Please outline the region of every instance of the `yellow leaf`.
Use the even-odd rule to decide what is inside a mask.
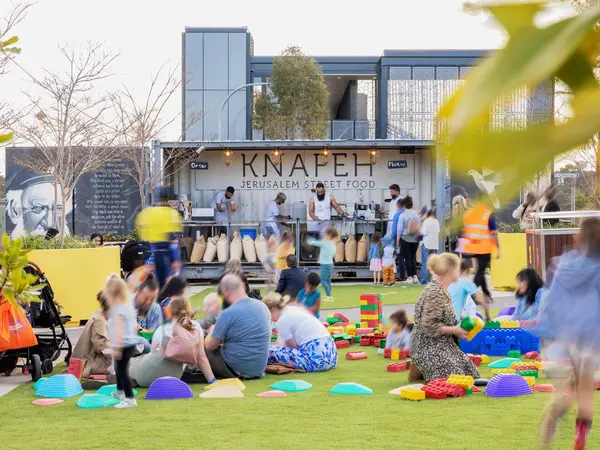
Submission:
[[[476,11],[487,10],[493,13],[496,19],[507,31],[511,36],[515,36],[524,31],[527,31],[535,27],[534,20],[535,16],[547,6],[547,1],[538,1],[540,2],[516,3],[499,3],[469,4],[465,5],[468,10]]]

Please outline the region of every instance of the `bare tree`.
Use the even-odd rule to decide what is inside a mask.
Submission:
[[[162,163],[152,171],[151,163],[153,156],[149,148],[151,141],[160,138],[164,131],[179,118],[180,114],[165,118],[166,108],[172,98],[180,89],[182,82],[178,66],[172,69],[168,68],[163,64],[156,73],[152,75],[150,86],[145,95],[139,101],[129,88],[125,87],[111,97],[117,119],[118,127],[123,137],[124,144],[128,149],[123,155],[123,159],[130,162],[130,167],[128,173],[138,185],[142,208],[146,206],[147,194],[153,190],[156,186],[175,173],[185,167],[187,163],[194,159],[197,153],[186,149],[171,149],[165,150],[162,156]],[[199,113],[195,113],[188,118],[182,133],[177,140],[181,139],[182,135],[203,116]]]
[[[84,174],[100,170],[107,162],[120,159],[122,152],[120,131],[112,123],[112,104],[108,95],[95,95],[94,90],[98,83],[110,76],[109,67],[117,56],[104,53],[101,44],[90,43],[80,52],[67,45],[59,46],[60,52],[66,63],[66,70],[56,73],[45,70],[44,77],[38,78],[26,71],[40,94],[25,93],[34,108],[35,116],[28,115],[17,122],[15,132],[17,138],[34,146],[37,150],[18,159],[17,163],[34,172],[48,175],[55,187],[54,220],[60,215],[59,229],[62,247],[67,230],[66,224],[66,206],[71,202],[76,184]],[[59,203],[65,207],[59,208]]]
[[[28,2],[18,2],[12,4],[7,16],[0,18],[0,41],[7,41],[10,36],[14,31],[14,28],[25,18],[27,11],[32,5],[34,3]],[[7,72],[9,63],[11,58],[11,53],[2,51],[0,53],[0,76]]]

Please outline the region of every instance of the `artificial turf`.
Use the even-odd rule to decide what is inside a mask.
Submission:
[[[260,380],[246,381],[245,399],[197,399],[203,385],[191,385],[197,398],[188,400],[156,401],[143,401],[146,389],[139,389],[139,408],[119,411],[111,407],[97,410],[86,410],[76,407],[77,397],[65,400],[63,404],[41,408],[30,404],[35,398],[30,382],[0,398],[0,447],[9,449],[54,447],[66,449],[107,448],[157,449],[162,448],[241,448],[246,449],[351,448],[454,449],[537,449],[539,423],[542,411],[551,394],[541,393],[513,398],[497,399],[478,393],[463,398],[412,402],[387,394],[391,390],[407,383],[407,373],[386,373],[385,368],[390,361],[376,354],[376,349],[354,346],[349,351],[366,351],[369,359],[349,362],[343,358],[347,350],[341,350],[337,369],[323,373],[279,376],[269,375]],[[313,388],[303,393],[289,394],[286,398],[257,399],[256,394],[269,389],[269,385],[281,379],[303,379],[313,384]],[[328,392],[337,382],[358,382],[373,389],[373,394],[364,396],[339,396]],[[554,449],[571,449],[575,417],[572,411],[560,425]],[[588,449],[600,449],[600,431],[592,429]],[[480,367],[482,376],[490,375],[488,368]]]
[[[382,301],[383,305],[395,305],[416,303],[424,287],[416,285],[406,285],[398,284],[394,287],[384,288],[380,285],[367,284],[355,285],[334,284],[332,290],[333,302],[321,302],[321,310],[332,310],[352,308],[360,308],[359,299],[361,294],[370,293],[378,293],[382,294]],[[208,288],[197,294],[190,297],[190,301],[193,306],[201,306],[204,298],[208,293],[217,291],[215,288]],[[265,291],[263,287],[260,294],[264,295]]]

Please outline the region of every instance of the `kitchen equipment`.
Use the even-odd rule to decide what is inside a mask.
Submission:
[[[364,204],[355,203],[355,205],[354,206],[356,211],[364,211],[368,209],[368,205]]]
[[[214,219],[215,212],[213,208],[192,208],[192,220],[200,220],[213,221]]]
[[[307,205],[303,202],[297,202],[292,204],[292,213],[291,215],[292,219],[297,220],[307,220]]]
[[[369,209],[375,211],[379,211],[380,209],[380,204],[377,204],[373,202],[372,201],[369,205]]]

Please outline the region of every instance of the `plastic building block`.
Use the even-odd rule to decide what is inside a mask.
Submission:
[[[64,375],[55,375],[47,379],[47,381],[40,385],[35,394],[37,397],[54,398],[69,398],[83,393],[83,389],[76,377],[70,374],[66,374]]]
[[[391,354],[392,350],[391,348],[385,348],[384,351],[383,356],[384,354],[384,358],[391,358]]]
[[[467,390],[471,389],[474,384],[474,380],[473,377],[469,376],[455,375],[451,375],[447,380],[448,385],[449,384],[453,384],[461,387]]]
[[[356,344],[360,343],[360,341],[361,337],[359,335],[355,335],[357,336],[354,336],[353,340],[354,344]]]
[[[524,371],[516,371],[517,374],[522,376],[525,377],[529,376],[533,377],[537,379],[538,377],[538,371],[534,370],[526,370]]]
[[[363,334],[360,339],[360,346],[370,346],[370,337],[368,336],[364,336]]]
[[[483,355],[480,355],[481,359],[481,363],[484,364],[489,364],[489,356],[485,354],[481,354]]]
[[[525,354],[525,356],[526,359],[531,359],[535,360],[536,359],[540,356],[538,352],[536,351],[532,351]]]
[[[343,320],[336,318],[332,317],[328,317],[326,320],[326,322],[330,325],[332,325],[343,322],[341,321]]]
[[[538,385],[535,385],[531,387],[534,392],[555,392],[556,390],[553,385],[549,384],[542,384]]]
[[[105,407],[109,406],[113,406],[119,403],[119,401],[111,396],[104,395],[100,394],[85,394],[79,398],[77,402],[77,406],[84,409],[92,409]]]
[[[528,376],[524,376],[526,377],[523,377],[531,388],[533,386],[535,385],[535,377]]]
[[[484,328],[487,329],[499,329],[500,327],[500,322],[498,321],[489,321],[485,323]]]
[[[471,389],[473,388],[469,389],[465,391],[465,395],[472,395],[473,393],[473,389]]]
[[[287,395],[284,391],[278,390],[269,390],[271,391],[267,391],[257,394],[257,397],[264,398],[273,398],[286,397]]]
[[[64,402],[64,400],[55,398],[41,398],[32,401],[32,404],[38,406],[50,406],[62,403]]]
[[[338,319],[347,324],[349,321],[345,316],[340,313],[335,313],[334,312],[333,317]]]
[[[344,328],[342,327],[328,327],[328,330],[330,334],[340,334],[344,333]]]
[[[346,336],[343,334],[333,334],[331,335],[334,341],[336,342],[341,340],[345,340],[344,336]]]
[[[350,346],[350,342],[346,340],[342,340],[335,342],[336,349],[340,349],[349,348]]]
[[[399,387],[389,392],[390,395],[400,395],[401,391],[405,389],[421,389],[424,385],[420,383],[415,383],[417,384],[412,384]]]
[[[527,383],[523,377],[516,374],[501,374],[493,377],[488,384],[485,391],[488,396],[493,397],[509,397],[525,395],[533,393],[531,388]]]
[[[425,400],[426,396],[425,392],[419,389],[403,389],[400,394],[401,397],[408,400],[415,401]]]
[[[356,334],[359,335],[367,335],[373,333],[373,328],[362,327],[356,329]]]
[[[476,366],[480,366],[481,362],[482,362],[482,358],[479,356],[468,354],[470,355],[467,355]]]
[[[521,356],[521,352],[517,350],[512,350],[508,352],[507,356],[513,358],[520,358]]]
[[[500,327],[501,329],[508,328],[519,328],[519,323],[518,321],[510,320],[503,320],[505,321],[500,321]]]
[[[186,383],[175,377],[161,377],[152,382],[146,393],[145,400],[159,400],[182,399],[194,398],[194,395],[190,388]]]
[[[400,352],[400,359],[405,359],[409,357],[410,355],[410,350],[408,349],[401,349]]]
[[[393,363],[388,365],[386,369],[387,372],[400,372],[408,370],[410,367],[410,361],[406,361],[408,362],[398,363]]]
[[[271,385],[270,387],[271,389],[280,390],[287,392],[302,392],[312,388],[312,384],[309,383],[303,380],[283,380],[278,382]]]
[[[352,324],[346,326],[346,334],[350,335],[351,336],[355,336],[356,334],[356,326]]]
[[[373,393],[372,389],[357,383],[338,383],[329,391],[334,394],[353,395],[369,395]]]
[[[400,349],[392,349],[391,354],[391,360],[400,360]]]
[[[444,379],[436,380],[429,382],[427,386],[440,388],[444,390],[448,396],[455,397],[461,397],[465,396],[465,389],[456,385],[450,384]]]
[[[379,348],[385,348],[385,347],[387,340],[385,339],[381,339],[379,342]]]
[[[367,354],[363,352],[347,352],[346,355],[346,360],[356,360],[367,359]]]
[[[242,381],[237,378],[230,378],[228,379],[224,379],[218,380],[211,384],[206,385],[204,389],[207,390],[211,390],[220,387],[227,386],[231,386],[235,387],[241,391],[245,391],[246,387]]]
[[[492,375],[505,374],[514,374],[515,372],[515,370],[510,368],[500,368],[498,369],[492,369],[491,372]]]
[[[113,385],[105,385],[99,388],[95,393],[95,394],[107,396],[112,396],[113,393],[116,389],[116,384],[111,384]],[[138,394],[137,390],[133,389],[133,393],[134,397],[138,395]]]
[[[426,398],[433,399],[445,399],[447,398],[447,394],[445,390],[441,388],[433,386],[424,386],[420,389],[425,393]]]
[[[461,327],[467,331],[468,330],[467,341],[471,341],[484,327],[485,324],[481,318],[477,317],[464,317],[461,322]]]
[[[474,318],[470,317],[464,317],[461,321],[461,328],[468,332],[475,328],[475,323]]]
[[[209,398],[217,398],[221,399],[226,398],[241,398],[245,395],[237,388],[233,386],[223,386],[207,391],[206,391],[199,395],[199,397],[204,399]]]
[[[534,370],[538,371],[538,366],[534,365],[535,364],[521,363],[513,363],[510,367],[516,370],[514,371]]]
[[[478,388],[480,387],[474,386],[473,386],[471,390],[472,390],[473,393],[478,393],[482,391]]]
[[[509,368],[511,368],[512,364],[516,362],[519,363],[521,362],[520,359],[512,358],[504,358],[489,364],[488,367],[492,369]]]

